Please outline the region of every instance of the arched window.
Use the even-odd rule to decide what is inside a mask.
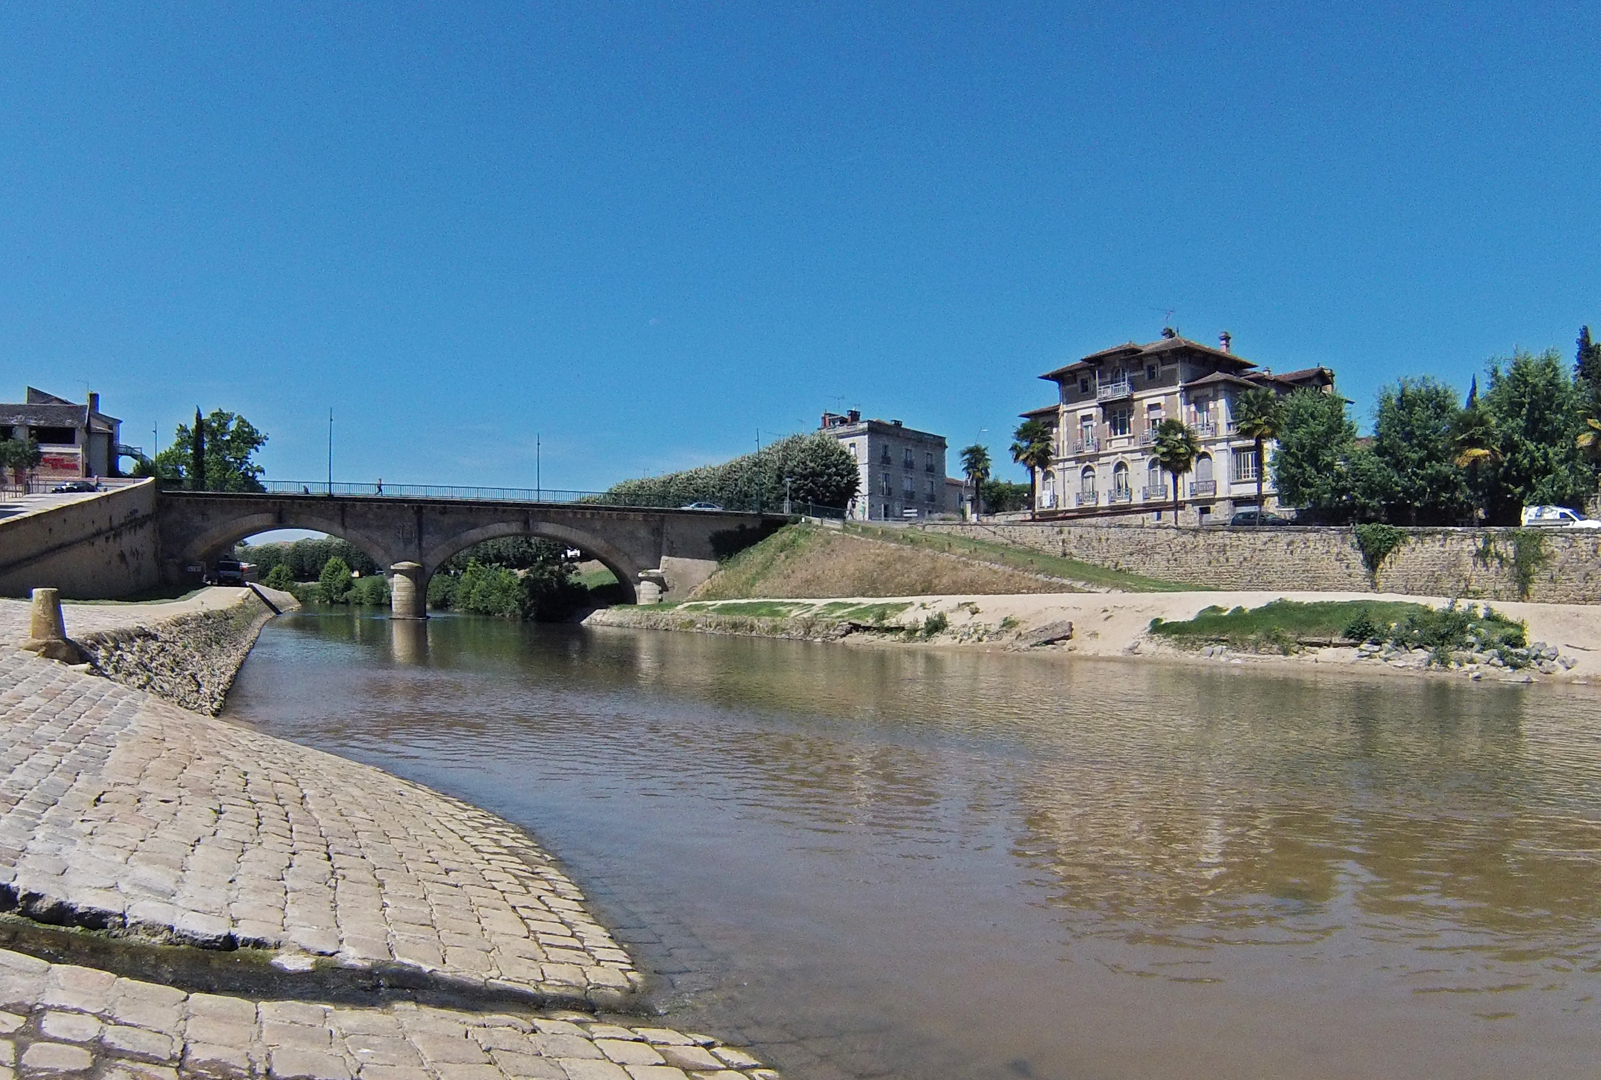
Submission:
[[[1196,458],[1194,466],[1194,473],[1196,480],[1204,482],[1213,480],[1213,458],[1207,454],[1203,454]]]
[[[1090,494],[1094,494],[1096,490],[1096,479],[1094,467],[1086,466],[1081,473],[1081,482],[1080,489],[1081,493]]]
[[[1114,467],[1113,474],[1113,491],[1120,494],[1129,491],[1129,469],[1127,463],[1119,461]]]
[[[1045,470],[1042,476],[1041,485],[1039,493],[1039,505],[1041,509],[1049,509],[1054,508],[1056,500],[1055,487],[1055,473],[1051,470]]]
[[[1165,483],[1165,473],[1160,463],[1154,458],[1148,462],[1145,498],[1151,500],[1162,500],[1166,498]]]
[[[1204,497],[1216,495],[1216,486],[1213,473],[1213,458],[1207,454],[1202,454],[1195,460],[1192,471],[1193,477],[1191,488],[1192,496]]]

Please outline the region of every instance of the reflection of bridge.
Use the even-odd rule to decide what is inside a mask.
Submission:
[[[341,537],[390,570],[393,614],[399,618],[424,618],[427,581],[453,555],[484,541],[507,536],[532,536],[563,542],[602,562],[614,573],[631,600],[682,596],[712,573],[718,556],[749,544],[784,518],[778,515],[724,511],[693,511],[495,497],[512,493],[489,489],[442,489],[431,495],[412,495],[392,484],[379,496],[373,486],[362,486],[359,493],[315,493],[311,486],[292,485],[291,491],[259,493],[161,492],[154,507],[163,578],[172,583],[185,581],[191,566],[206,565],[230,552],[240,539],[275,529],[307,529]]]

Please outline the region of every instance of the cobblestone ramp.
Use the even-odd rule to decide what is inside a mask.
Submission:
[[[280,951],[279,965],[294,971],[327,957],[354,969],[399,966],[464,989],[523,997],[536,1003],[617,1006],[641,986],[629,957],[583,907],[583,895],[524,834],[492,815],[372,768],[181,710],[145,694],[25,653],[3,648],[0,657],[0,895],[32,919],[213,948],[248,946]]]
[[[82,967],[53,964],[0,949],[0,1069],[8,1079],[19,1065],[25,1075],[76,1075],[112,1080],[176,1080],[180,1076],[229,1080],[262,1077],[287,1080],[498,1080],[503,1077],[563,1080],[776,1080],[777,1075],[749,1056],[704,1037],[663,1028],[604,1023],[585,1013],[489,1014],[430,1008],[404,1003],[372,1008],[347,1008],[293,1001],[258,1002],[238,997],[183,992]]]

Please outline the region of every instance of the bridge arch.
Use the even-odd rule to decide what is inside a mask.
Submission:
[[[486,541],[508,537],[533,537],[561,542],[578,549],[599,561],[616,576],[628,604],[638,602],[636,589],[640,571],[652,567],[642,567],[624,551],[592,533],[553,523],[523,518],[493,523],[462,532],[438,543],[427,551],[421,561],[423,570],[419,586],[425,596],[428,583],[434,573],[454,556]]]
[[[239,541],[261,533],[285,529],[299,529],[320,532],[343,539],[364,553],[386,571],[401,558],[385,543],[335,518],[319,513],[313,508],[295,508],[291,510],[260,510],[227,518],[188,536],[178,554],[179,565],[198,563],[208,564],[231,552]]]

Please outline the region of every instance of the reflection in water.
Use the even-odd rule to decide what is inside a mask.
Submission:
[[[1535,1063],[1570,1076],[1601,1054],[1594,995],[1601,980],[1601,793],[1596,782],[1601,712],[1583,688],[1514,687],[1317,673],[1297,674],[569,628],[534,628],[475,618],[408,624],[342,616],[293,616],[270,626],[230,700],[230,714],[286,736],[373,761],[475,801],[530,827],[620,908],[650,912],[638,936],[674,1008],[753,1039],[796,1075],[1157,1076],[1501,1075]]]

